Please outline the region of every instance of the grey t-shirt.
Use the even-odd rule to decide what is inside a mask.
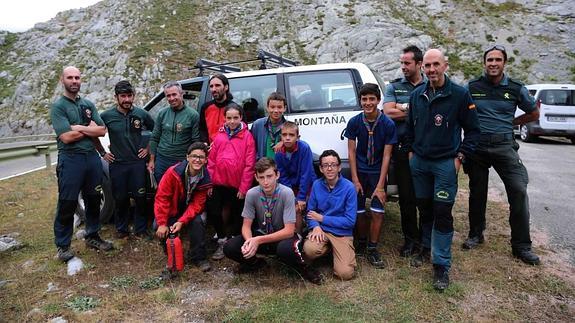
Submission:
[[[278,198],[272,211],[272,223],[274,230],[274,232],[283,229],[285,223],[295,223],[295,198],[292,190],[286,186],[278,183],[280,189]],[[265,210],[262,202],[260,199],[260,185],[252,188],[246,193],[244,208],[242,213],[242,217],[254,220],[257,224],[257,228],[264,232],[266,231],[265,222]]]

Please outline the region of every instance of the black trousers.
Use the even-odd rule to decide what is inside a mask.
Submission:
[[[464,169],[469,177],[470,194],[469,199],[469,213],[470,237],[482,235],[486,227],[486,220],[485,216],[489,177],[489,168],[493,167],[503,181],[507,195],[510,210],[509,221],[511,229],[511,244],[513,248],[527,248],[531,247],[529,218],[530,219],[528,195],[527,196],[528,173],[517,152],[519,146],[510,134],[508,135],[482,135],[480,142],[474,154],[464,162]]]
[[[213,225],[219,238],[228,237],[234,235],[239,235],[241,232],[241,227],[243,220],[241,216],[242,210],[243,212],[244,201],[237,198],[238,189],[215,185],[212,190],[212,194],[208,199],[206,205],[208,216],[208,222]],[[226,228],[224,224],[223,215],[224,206],[229,206],[229,222]]]
[[[400,212],[401,216],[401,226],[405,241],[411,241],[417,243],[421,242],[421,224],[418,225],[415,191],[414,190],[411,171],[409,163],[408,152],[401,151],[397,146],[394,146],[393,154],[392,156],[394,163],[395,178],[398,186]]]
[[[283,262],[295,268],[301,267],[304,263],[300,247],[300,240],[296,234],[292,237],[278,242],[260,245],[257,250],[257,254],[271,255],[275,255]],[[245,241],[242,235],[239,235],[227,241],[224,247],[224,253],[228,258],[240,263],[244,263],[248,264],[255,262],[255,256],[249,259],[245,259],[241,251],[241,248]],[[254,236],[261,235],[257,232],[253,232]]]

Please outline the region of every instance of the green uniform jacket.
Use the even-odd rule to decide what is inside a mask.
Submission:
[[[199,131],[199,113],[186,105],[181,110],[175,110],[170,107],[164,109],[160,111],[156,119],[156,123],[150,141],[151,154],[155,155],[158,153],[163,156],[170,158],[179,159],[183,160],[186,156],[187,148],[193,143],[199,140],[200,136]]]
[[[125,115],[118,110],[117,106],[113,106],[100,115],[107,128],[110,140],[110,150],[115,158],[115,162],[121,163],[124,162],[131,162],[141,160],[138,156],[138,152],[140,148],[146,148],[147,143],[143,142],[142,133],[143,130],[153,130],[154,126],[154,122],[151,116],[144,110],[135,106]]]
[[[99,126],[103,126],[104,122],[100,117],[94,104],[88,100],[78,96],[76,100],[72,100],[63,95],[52,104],[50,112],[51,121],[57,137],[58,152],[83,153],[90,153],[96,151],[91,138],[87,136],[75,142],[67,144],[63,143],[58,137],[62,134],[71,131],[71,125],[89,125],[92,120]]]

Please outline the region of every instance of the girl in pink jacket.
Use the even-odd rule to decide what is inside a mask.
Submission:
[[[254,178],[256,153],[255,142],[246,124],[242,120],[244,113],[242,108],[231,101],[224,110],[225,122],[213,139],[208,159],[208,169],[213,185],[212,193],[207,203],[208,217],[214,226],[218,236],[218,248],[212,257],[215,261],[224,258],[223,247],[228,237],[240,234],[242,222],[241,214],[243,209],[245,195],[251,186]]]

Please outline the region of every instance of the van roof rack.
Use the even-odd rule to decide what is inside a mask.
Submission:
[[[238,72],[242,69],[233,64],[239,64],[258,61],[262,61],[258,69],[268,69],[267,63],[272,63],[280,67],[290,67],[299,65],[299,62],[294,60],[282,57],[259,48],[256,58],[231,62],[221,63],[206,59],[199,59],[191,70],[198,69],[198,76],[203,76],[205,71],[208,70],[221,73]]]

